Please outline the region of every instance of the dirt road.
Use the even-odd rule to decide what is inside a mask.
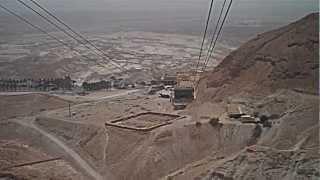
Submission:
[[[85,171],[85,173],[92,177],[92,179],[99,180],[109,179],[113,179],[113,175],[109,172],[105,172],[104,171],[103,176],[98,172],[89,164],[75,151],[55,136],[47,132],[34,124],[35,116],[28,116],[30,117],[26,117],[17,119],[14,119],[8,120],[17,123],[25,127],[31,128],[50,140],[62,149],[73,161],[78,166]],[[98,97],[90,102],[82,103],[73,106],[73,109],[74,108],[81,105],[88,104],[97,103],[105,101],[108,99],[124,96],[141,91],[139,90],[130,90],[123,92],[123,91],[118,93],[101,97]],[[78,122],[68,121],[66,122],[73,123],[84,124],[86,123]],[[105,150],[107,147],[108,142],[107,142],[104,148]],[[106,159],[106,156],[102,158]],[[11,94],[14,95],[16,94]]]
[[[59,139],[43,130],[38,127],[34,125],[32,121],[27,121],[11,120],[23,126],[29,127],[37,131],[55,143],[63,149],[77,164],[91,176],[96,180],[103,180],[104,178],[88,164],[85,160],[80,157],[80,155],[66,145],[61,141]]]
[[[31,128],[40,133],[44,136],[49,139],[63,149],[74,161],[76,163],[84,170],[86,171],[86,173],[96,180],[103,180],[107,178],[108,176],[108,179],[112,179],[112,177],[111,173],[107,172],[106,174],[106,178],[105,178],[99,173],[95,170],[76,152],[72,149],[70,148],[63,142],[53,135],[52,135],[38,127],[33,123],[34,121],[34,117],[28,117],[21,120],[22,119],[17,119],[11,120],[23,126]],[[132,93],[138,92],[140,90],[130,90],[128,91],[119,93],[102,97],[101,97],[96,100],[92,102],[96,103],[101,102],[107,99],[128,95]],[[75,106],[86,104],[84,103],[76,105]],[[73,123],[75,122],[69,121],[67,121]]]

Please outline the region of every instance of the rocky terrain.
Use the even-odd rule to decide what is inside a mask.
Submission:
[[[317,14],[311,14],[301,20],[284,27],[265,33],[259,35],[255,38],[241,46],[238,50],[234,51],[223,60],[223,61],[215,70],[208,74],[201,84],[202,86],[198,89],[204,89],[199,94],[199,101],[208,101],[217,100],[240,93],[246,93],[252,95],[260,95],[269,94],[279,89],[299,89],[308,93],[318,93],[319,61],[315,60],[319,53],[318,27],[319,17]]]
[[[183,69],[192,67],[198,55],[200,42],[197,36],[140,32],[124,32],[122,33],[90,35],[90,41],[101,49],[124,69],[120,70],[88,49],[67,39],[65,41],[80,52],[80,54],[72,51],[53,40],[37,34],[27,35],[19,39],[0,44],[0,78],[14,78],[18,79],[31,78],[48,78],[61,77],[69,75],[80,83],[84,81],[93,81],[109,77],[113,74],[127,78],[133,81],[144,80],[149,80],[165,73],[172,73]],[[215,55],[217,61],[210,63],[210,67],[214,66],[230,51],[230,47],[220,44]],[[83,55],[90,57],[90,60],[81,56]],[[60,34],[53,34],[60,37]]]
[[[193,179],[189,177],[220,180],[235,179],[318,179],[320,158],[319,151],[319,98],[318,94],[319,62],[318,56],[319,50],[318,32],[319,14],[311,14],[296,22],[276,30],[262,34],[245,44],[225,58],[221,64],[201,80],[197,101],[193,106],[193,112],[197,115],[197,110],[202,109],[201,105],[206,106],[210,105],[213,109],[212,111],[217,111],[216,106],[230,110],[232,106],[240,108],[245,113],[254,116],[267,117],[271,123],[272,127],[260,127],[255,140],[245,149],[225,160],[217,162],[208,157],[197,163],[189,166],[186,170],[176,174],[176,179]],[[220,119],[227,121],[231,120],[222,113]]]

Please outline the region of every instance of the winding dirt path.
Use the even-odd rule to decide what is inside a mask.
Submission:
[[[64,150],[74,161],[77,164],[89,175],[94,179],[96,180],[113,179],[113,177],[111,173],[107,171],[106,173],[105,171],[105,178],[98,172],[87,163],[79,154],[69,147],[62,141],[53,135],[40,128],[34,124],[34,118],[36,117],[26,117],[22,119],[11,119],[10,121],[14,122],[26,127],[31,128],[36,131],[43,135],[45,137],[49,139]],[[108,99],[124,96],[140,91],[141,90],[128,90],[128,91],[115,94],[102,97],[88,103],[96,103],[104,101]],[[66,121],[66,122],[78,124],[85,124],[87,123],[68,121]],[[83,103],[73,106],[79,106],[87,103]],[[103,150],[105,151],[107,147],[107,142]],[[106,134],[108,140],[108,136],[106,132]],[[106,157],[103,158],[106,159]]]
[[[83,159],[82,159],[80,155],[70,148],[57,138],[54,136],[41,129],[33,124],[33,122],[27,122],[16,120],[11,120],[23,126],[25,126],[33,129],[37,131],[55,143],[63,149],[77,164],[91,176],[96,180],[103,180],[104,178],[96,171]]]

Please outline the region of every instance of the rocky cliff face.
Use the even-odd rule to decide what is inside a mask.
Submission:
[[[200,161],[189,164],[172,174],[173,179],[241,180],[254,179],[268,180],[319,179],[320,175],[319,168],[320,161],[319,148],[319,107],[318,84],[319,74],[319,13],[309,15],[300,20],[282,28],[261,34],[245,44],[225,58],[215,70],[206,74],[200,82],[197,99],[189,108],[195,118],[201,121],[201,117],[208,116],[217,116],[224,125],[231,123],[241,126],[248,125],[240,123],[236,119],[228,118],[231,109],[242,109],[244,113],[254,116],[261,120],[262,115],[268,118],[271,125],[267,127],[257,124],[258,133],[253,133],[254,141],[237,153],[227,153],[223,150],[219,151],[225,157],[216,159],[212,156],[208,156]]]
[[[279,89],[293,89],[316,93],[318,88],[319,54],[319,40],[318,36],[319,30],[319,14],[315,13],[307,16],[300,20],[282,28],[261,34],[245,44],[225,58],[221,64],[212,72],[207,74],[201,81],[198,96],[200,101],[221,100],[227,96],[231,96],[240,93],[247,93],[251,95],[259,95],[273,92]]]

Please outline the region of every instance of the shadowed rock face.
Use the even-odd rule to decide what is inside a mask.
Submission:
[[[282,28],[261,34],[245,44],[225,58],[219,66],[213,71],[205,76],[200,83],[198,96],[200,101],[220,100],[226,96],[234,95],[240,92],[247,93],[251,95],[271,93],[279,89],[298,89],[309,92],[317,93],[318,85],[319,58],[315,58],[319,56],[319,46],[318,35],[319,29],[318,25],[319,21],[319,13],[313,13],[296,22]]]

